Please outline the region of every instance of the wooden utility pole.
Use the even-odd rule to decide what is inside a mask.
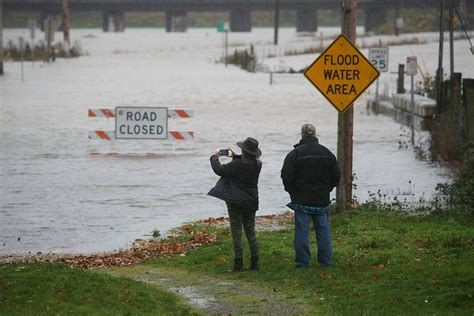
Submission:
[[[279,0],[275,0],[275,4],[274,21],[274,45],[278,45],[278,37],[279,19]]]
[[[69,51],[70,47],[70,23],[69,4],[69,0],[62,0],[62,16],[63,36],[66,51]]]
[[[442,89],[442,83],[444,79],[443,62],[444,37],[444,0],[440,0],[440,7],[439,30],[439,43],[438,62],[437,81],[436,92],[438,110],[440,108]]]
[[[4,57],[3,46],[3,0],[0,0],[0,75],[2,75],[4,74],[3,61]]]
[[[341,170],[341,180],[337,188],[336,195],[336,205],[338,211],[344,211],[350,208],[352,201],[352,171],[353,149],[353,104],[350,104],[346,111],[338,114],[338,132],[337,155],[339,166]],[[357,0],[341,0],[341,28],[342,34],[346,36],[352,43],[356,43],[356,18]]]
[[[453,35],[454,27],[454,20],[453,1],[455,0],[449,0],[449,34],[450,54],[450,78],[453,76],[454,72],[454,39]]]

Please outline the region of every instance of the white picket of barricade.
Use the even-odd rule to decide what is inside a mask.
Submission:
[[[163,141],[172,141],[172,148],[171,152],[167,151],[159,152],[143,152],[127,151],[123,152],[115,151],[104,152],[92,151],[88,154],[92,156],[99,156],[114,157],[118,156],[137,157],[157,157],[172,154],[176,154],[176,142],[189,141],[194,141],[195,136],[193,131],[184,131],[168,130],[167,137],[166,139],[160,139],[159,141],[163,143]],[[88,132],[88,138],[91,140],[105,141],[109,143],[116,142],[115,131],[111,130],[94,130]],[[194,110],[190,109],[168,109],[167,113],[168,119],[168,124],[170,124],[169,120],[189,119],[194,117]],[[99,108],[88,109],[88,118],[98,118],[115,119],[116,116],[115,109]],[[194,150],[191,147],[191,152]],[[124,139],[120,139],[121,142]]]
[[[168,118],[176,119],[177,118],[193,118],[194,116],[194,110],[190,109],[168,109]],[[96,117],[115,118],[115,109],[103,109],[98,108],[100,109],[89,109],[88,112],[88,117]]]

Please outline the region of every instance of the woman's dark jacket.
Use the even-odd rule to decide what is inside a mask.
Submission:
[[[329,194],[338,183],[340,179],[340,171],[335,156],[325,147],[319,144],[318,139],[312,136],[305,136],[300,141],[286,157],[281,172],[281,176],[285,189],[290,195],[292,202],[302,205],[324,207],[330,204]]]
[[[210,158],[211,165],[215,173],[222,177],[211,190],[207,194],[228,202],[232,202],[240,205],[252,210],[258,210],[259,203],[258,194],[258,180],[262,165],[261,161],[257,160],[256,159],[255,164],[247,165],[243,164],[240,156],[235,155],[232,161],[226,164],[221,164],[217,155],[212,155]]]

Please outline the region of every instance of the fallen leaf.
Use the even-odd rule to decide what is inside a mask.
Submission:
[[[227,260],[225,256],[219,256],[218,259],[219,264],[221,265],[225,265],[227,262]]]

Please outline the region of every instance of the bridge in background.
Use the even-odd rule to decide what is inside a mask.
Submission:
[[[71,12],[82,11],[103,11],[103,31],[120,31],[125,30],[125,12],[140,12],[161,11],[166,12],[166,28],[167,32],[186,30],[186,12],[230,12],[230,32],[248,32],[252,30],[251,12],[257,10],[265,10],[270,11],[275,10],[277,3],[280,10],[296,10],[296,29],[300,32],[315,32],[318,26],[317,11],[323,9],[340,10],[340,0],[335,0],[69,0],[69,8]],[[367,33],[386,21],[388,9],[413,8],[437,8],[440,0],[358,0],[358,9],[365,11],[365,29]],[[52,16],[60,16],[62,9],[62,0],[3,0],[3,11],[9,14],[14,11],[34,11],[39,13],[42,27],[46,18]]]

